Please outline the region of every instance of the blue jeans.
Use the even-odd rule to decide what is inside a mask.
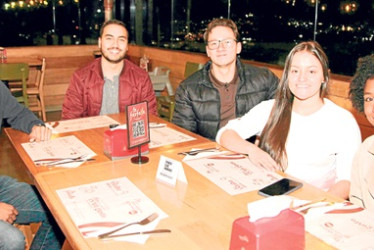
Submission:
[[[5,176],[0,176],[0,201],[14,206],[18,211],[19,213],[16,219],[15,223],[20,224],[25,224],[42,222],[42,223],[33,240],[30,249],[46,249],[50,250],[61,249],[64,240],[64,236],[43,202],[36,189],[32,186],[26,183],[19,182],[11,177]],[[0,221],[0,249],[24,249],[25,245],[25,240],[23,234],[16,228],[12,225],[4,221]]]

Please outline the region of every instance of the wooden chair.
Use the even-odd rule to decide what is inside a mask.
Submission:
[[[30,87],[27,88],[27,94],[30,100],[29,105],[29,109],[34,112],[37,112],[40,118],[44,121],[46,121],[46,114],[44,98],[44,80],[46,65],[46,60],[44,57],[42,60],[42,64],[40,68],[37,73],[36,80],[34,86]],[[31,101],[34,100],[34,102]]]
[[[0,63],[0,80],[5,81],[9,84],[10,89],[12,93],[16,98],[18,102],[23,103],[26,107],[30,106],[28,104],[27,85],[27,81],[29,74],[29,67],[27,63]],[[19,88],[12,89],[10,85],[14,83],[21,83],[21,87]]]
[[[26,250],[30,249],[31,244],[34,237],[41,224],[42,223],[32,223],[27,225],[19,224],[14,224],[15,228],[16,227],[24,234],[25,238],[25,248]]]
[[[161,118],[170,122],[171,122],[173,116],[175,105],[175,101],[174,96],[157,96],[157,107],[158,113],[160,117]]]
[[[184,74],[184,77],[185,79],[197,71],[203,68],[204,64],[200,63],[190,62],[186,62]]]
[[[170,70],[168,67],[162,66],[158,66],[152,72],[148,72],[151,79],[153,86],[157,96],[160,96],[162,91],[166,88],[169,96],[175,95],[169,78]]]

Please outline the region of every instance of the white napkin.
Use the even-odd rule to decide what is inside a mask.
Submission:
[[[248,202],[247,209],[248,207],[249,220],[250,222],[254,222],[258,220],[259,219],[266,217],[275,217],[282,211],[289,208],[291,203],[294,199],[295,198],[288,196],[283,195],[279,196],[274,196],[263,199],[249,203]]]

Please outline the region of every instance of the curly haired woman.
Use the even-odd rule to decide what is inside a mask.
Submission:
[[[370,136],[361,145],[354,159],[352,171],[350,195],[350,201],[356,204],[364,207],[370,210],[374,211],[374,136]],[[364,113],[368,121],[374,126],[374,54],[359,59],[356,72],[350,85],[350,98],[354,108],[358,111]]]

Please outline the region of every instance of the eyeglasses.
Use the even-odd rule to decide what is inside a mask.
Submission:
[[[215,40],[207,42],[207,45],[208,49],[213,50],[218,49],[220,45],[221,43],[223,47],[224,48],[229,48],[233,47],[233,45],[238,41],[234,39],[225,39],[223,40]]]

